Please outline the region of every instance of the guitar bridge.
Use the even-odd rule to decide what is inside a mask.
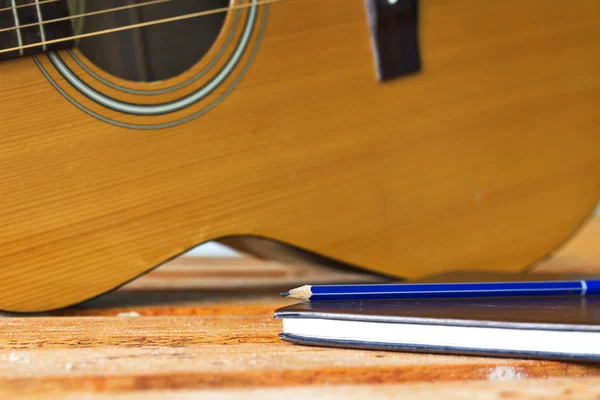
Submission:
[[[418,0],[365,0],[377,75],[380,81],[385,81],[402,76],[419,72],[421,68],[418,40]]]

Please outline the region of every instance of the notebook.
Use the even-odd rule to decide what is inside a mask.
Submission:
[[[581,297],[466,299],[375,301],[357,301],[300,303],[275,310],[275,317],[283,320],[283,332],[280,336],[283,340],[302,345],[417,352],[583,361],[600,361],[600,296]]]

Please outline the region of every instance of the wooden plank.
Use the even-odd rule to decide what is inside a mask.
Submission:
[[[58,318],[5,319],[0,330],[0,392],[6,396],[33,392],[106,391],[234,388],[336,384],[409,383],[435,381],[480,380],[503,374],[512,379],[559,377],[600,377],[600,367],[558,362],[478,357],[462,357],[388,352],[301,347],[285,343],[278,339],[280,324],[272,319],[270,311],[263,307],[257,309],[254,316],[240,315],[225,307],[215,315],[209,311],[203,317],[193,316]]]
[[[190,399],[233,400],[261,399],[268,400],[302,400],[316,398],[326,398],[330,400],[367,399],[433,399],[462,400],[467,398],[490,399],[514,399],[525,398],[548,399],[597,399],[600,395],[600,382],[598,378],[552,378],[524,379],[519,375],[514,379],[510,368],[491,368],[487,379],[479,381],[426,382],[405,384],[397,384],[329,385],[319,385],[296,387],[192,390],[188,389],[178,390],[164,390],[131,392],[125,391],[94,393],[80,393],[68,394],[61,398],[65,400],[85,398],[91,400],[98,400],[119,398],[151,400],[160,399],[186,400]],[[35,399],[47,398],[36,394]]]

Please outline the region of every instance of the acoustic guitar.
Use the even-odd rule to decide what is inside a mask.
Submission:
[[[579,227],[592,212],[600,196],[600,3],[596,0],[564,2],[541,0],[178,0],[117,1],[0,0],[0,310],[31,313],[64,307],[101,295],[206,241],[220,240],[261,256],[278,258],[282,246],[298,257],[313,257],[330,266],[359,268],[402,279],[455,270],[520,272],[555,249]]]

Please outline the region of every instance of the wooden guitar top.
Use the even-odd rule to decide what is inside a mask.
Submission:
[[[7,311],[40,311],[68,306],[105,293],[205,241],[225,239],[265,256],[277,256],[261,239],[268,238],[343,263],[388,275],[410,278],[453,270],[521,271],[550,252],[572,234],[591,213],[600,197],[600,12],[598,0],[581,0],[563,4],[539,0],[505,1],[420,1],[419,44],[423,66],[419,73],[383,82],[376,77],[366,11],[362,1],[335,0],[290,0],[240,11],[238,21],[231,12],[215,45],[197,65],[180,76],[156,83],[133,83],[105,73],[77,51],[20,58],[0,62],[0,309]],[[164,114],[148,115],[132,112],[154,104],[170,104],[203,88],[236,54],[231,44],[247,40],[247,48],[232,71],[213,92],[190,106]],[[92,98],[68,73],[120,105],[111,108]],[[162,91],[192,78],[206,67],[210,72],[175,91]],[[246,38],[244,20],[257,24]],[[222,47],[225,55],[210,66]],[[146,89],[157,92],[151,96],[137,93]],[[117,109],[129,105],[134,109],[131,113]],[[237,240],[240,234],[255,240]]]

